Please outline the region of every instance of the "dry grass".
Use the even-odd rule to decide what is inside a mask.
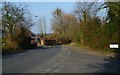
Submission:
[[[88,52],[90,53],[98,55],[101,55],[114,57],[116,54],[113,50],[100,50],[94,49],[84,45],[77,43],[73,43],[65,45],[68,46],[74,46],[84,48],[90,51]]]

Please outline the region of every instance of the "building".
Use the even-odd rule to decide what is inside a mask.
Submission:
[[[47,39],[43,37],[42,36],[37,34],[38,35],[34,34],[31,34],[31,44],[34,45],[35,45],[36,43],[37,47],[47,45],[56,45],[56,40],[51,39],[53,40],[50,39]]]

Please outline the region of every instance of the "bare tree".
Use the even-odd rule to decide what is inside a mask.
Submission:
[[[17,26],[19,22],[19,26],[24,25],[22,24],[25,20],[25,15],[27,11],[26,10],[26,5],[23,6],[21,3],[19,6],[14,5],[10,3],[5,2],[4,4],[3,2],[2,15],[2,22],[3,28],[9,30],[11,38],[12,40],[13,36],[13,32],[16,25]]]
[[[74,11],[80,23],[81,31],[80,35],[81,33],[81,43],[83,43],[83,34],[84,36],[83,32],[84,32],[86,27],[85,26],[88,22],[92,22],[92,19],[96,18],[98,16],[99,12],[100,11],[105,8],[106,8],[106,6],[104,2],[77,2],[76,4],[75,11]]]
[[[77,41],[76,40],[76,38],[80,28],[79,26],[79,22],[78,22],[76,17],[74,15],[70,14],[64,14],[63,18],[64,16],[63,21],[64,19],[65,32],[65,37],[66,37],[73,42]]]
[[[56,34],[57,33],[62,34],[64,30],[63,28],[64,28],[63,18],[63,14],[64,14],[61,9],[58,8],[54,10],[52,14],[53,14],[52,23],[52,28]]]
[[[104,2],[77,2],[76,4],[75,11],[74,11],[76,14],[79,20],[79,21],[84,20],[84,22],[85,22],[91,18],[98,16],[100,10],[106,8],[106,6]]]
[[[29,12],[27,9],[27,5],[21,4],[17,5],[12,3],[6,2],[1,3],[3,4],[2,9],[2,25],[4,33],[5,35],[6,33],[6,37],[4,37],[2,38],[6,40],[2,41],[5,43],[5,47],[3,47],[3,49],[7,49],[5,48],[10,49],[25,48],[29,46],[30,48],[30,35],[31,31],[29,30],[30,28],[33,24],[32,18],[30,14],[28,14]]]
[[[23,23],[24,28],[30,29],[33,25],[34,27],[33,17],[32,19],[32,14],[30,12],[25,18],[24,25]]]

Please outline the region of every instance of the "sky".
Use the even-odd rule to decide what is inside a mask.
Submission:
[[[46,20],[46,24],[47,28],[46,31],[47,33],[51,33],[52,31],[51,26],[51,22],[50,21],[52,18],[52,12],[57,8],[63,9],[61,10],[64,11],[66,13],[72,13],[74,8],[75,4],[74,2],[26,2],[25,4],[29,5],[28,6],[28,11],[29,9],[32,15],[34,23],[35,21],[35,27],[34,25],[31,29],[32,32],[36,33],[36,34],[40,32],[39,29],[38,24],[37,26],[39,18],[40,17],[43,17],[44,16]],[[36,16],[37,16],[39,17],[35,17]]]
[[[47,29],[46,27],[46,33],[52,33],[51,22],[52,16],[52,12],[57,8],[63,9],[61,10],[65,13],[69,13],[67,14],[73,13],[74,9],[76,5],[76,3],[74,2],[21,2],[24,3],[28,5],[28,9],[32,15],[33,21],[35,24],[35,25],[31,27],[31,31],[36,34],[40,33],[40,26],[38,25],[40,21],[39,22],[40,18],[41,17],[45,17],[46,21],[46,25]],[[105,14],[105,10],[102,10],[99,15],[100,16],[104,16]],[[17,4],[21,3],[20,4],[22,3],[20,2],[18,2],[15,4],[19,3]],[[37,16],[39,17],[34,17]]]
[[[1,0],[3,1],[16,2],[79,2],[77,1],[82,2],[96,2],[94,1],[101,2],[105,1],[108,2],[118,2],[120,0]]]

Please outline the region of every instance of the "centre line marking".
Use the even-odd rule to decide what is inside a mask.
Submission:
[[[66,59],[70,54],[70,50],[66,49],[68,48],[64,48],[62,49],[66,52],[65,53],[68,51],[67,55],[62,59],[60,60],[62,61],[60,61],[54,65],[52,66],[50,67],[52,68],[50,68],[45,71],[50,71],[51,69],[55,67]],[[54,71],[55,72],[59,72],[62,67],[60,67],[60,68]]]
[[[51,69],[50,68],[45,71],[50,71]]]
[[[58,69],[53,72],[59,72],[61,70],[59,69]]]

